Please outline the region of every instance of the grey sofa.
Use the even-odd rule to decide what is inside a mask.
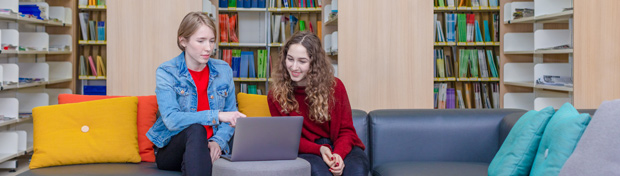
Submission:
[[[528,111],[516,109],[490,109],[446,110],[412,110],[378,110],[369,112],[365,118],[363,111],[355,110],[353,114],[354,123],[358,134],[367,147],[366,151],[369,155],[372,175],[386,176],[397,175],[419,176],[430,175],[448,175],[471,176],[487,175],[488,166],[517,120]],[[594,114],[594,109],[580,110],[580,112]]]
[[[486,109],[450,110],[410,109],[408,110],[377,110],[367,113],[360,110],[352,110],[353,120],[358,136],[366,146],[365,151],[370,160],[372,175],[398,175],[458,175],[462,176],[473,175],[487,175],[488,166],[516,121],[527,111],[515,109]],[[52,175],[180,175],[180,172],[174,172],[158,170],[155,163],[141,163],[137,164],[93,164],[51,167],[31,170],[21,174],[27,176]],[[595,110],[580,110],[580,112],[593,114]]]

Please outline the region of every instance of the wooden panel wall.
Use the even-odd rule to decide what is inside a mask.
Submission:
[[[620,1],[614,0],[574,0],[574,49],[574,103],[576,108],[598,108],[603,101],[611,100],[620,98],[620,71],[618,71],[620,67],[620,42],[619,44],[620,35],[617,31],[620,26],[618,22],[620,19]]]
[[[162,63],[173,58],[181,53],[176,44],[176,38],[178,27],[183,17],[190,11],[202,11],[202,0],[135,0],[127,1],[113,0],[107,2],[107,25],[108,39],[107,44],[108,60],[107,67],[108,65],[107,95],[155,95],[155,72],[157,67]]]
[[[388,3],[383,1],[365,0],[347,0],[339,2],[339,30],[338,43],[339,50],[338,75],[345,85],[347,89],[352,108],[369,111],[377,109],[396,108],[424,108],[429,109],[433,108],[433,1],[425,0],[392,0]]]

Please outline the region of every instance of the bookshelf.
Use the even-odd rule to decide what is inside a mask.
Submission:
[[[434,79],[434,109],[475,109],[500,108],[499,84],[500,80],[499,55],[500,42],[499,38],[500,28],[498,29],[500,9],[498,0],[481,0],[476,3],[472,1],[450,0],[435,1],[434,8],[435,19],[434,24],[434,53],[433,65],[435,78]]]
[[[77,72],[76,74],[79,80],[78,91],[79,94],[92,95],[106,95],[105,88],[107,84],[106,70],[107,66],[107,56],[106,52],[107,46],[107,42],[106,38],[107,34],[107,26],[106,13],[107,9],[106,4],[106,0],[86,1],[81,0],[78,4],[78,11],[76,15],[78,18],[78,32],[79,38],[78,43],[79,45],[77,61]]]
[[[322,19],[323,23],[322,30],[320,36],[322,40],[324,49],[328,57],[331,59],[334,70],[334,76],[338,77],[338,0],[323,0],[323,4]]]
[[[228,4],[219,4],[219,1],[203,1],[203,11],[209,12],[209,6],[214,6],[218,7],[214,16],[217,22],[218,28],[218,58],[228,62],[233,68],[234,72],[240,72],[239,76],[234,78],[236,93],[242,92],[253,93],[252,87],[256,87],[258,93],[263,95],[267,94],[269,83],[269,71],[271,60],[278,58],[280,50],[283,44],[292,34],[290,24],[293,17],[298,20],[293,32],[299,30],[301,21],[305,23],[307,28],[313,28],[316,34],[317,30],[323,26],[316,22],[321,21],[321,16],[322,9],[319,7],[305,8],[307,7],[293,7],[285,8],[281,1],[271,0],[267,0],[264,5],[250,6],[241,5],[236,2],[228,1]],[[247,78],[244,76],[241,68],[235,68],[237,64],[234,59],[238,59],[239,65],[244,65],[242,60],[251,61],[248,68],[253,67],[256,73],[253,78],[249,72]],[[233,16],[237,18],[234,30],[230,30],[230,20]],[[263,66],[264,74],[259,74],[261,69],[259,64],[262,60]],[[290,21],[284,22],[285,27],[281,27],[283,16]],[[226,38],[222,38],[222,30],[227,30],[227,34]],[[228,18],[228,24],[221,21]],[[238,37],[238,42],[233,40],[234,37]],[[220,18],[224,14],[226,18]]]
[[[574,90],[573,85],[573,76],[577,70],[573,69],[574,51],[573,35],[573,0],[558,0],[548,1],[536,0],[534,1],[511,1],[503,2],[503,19],[502,27],[507,30],[502,31],[503,43],[502,58],[506,59],[502,61],[503,79],[502,92],[504,108],[518,108],[530,110],[539,110],[551,105],[556,109],[566,102],[573,103]],[[544,76],[559,76],[570,79],[569,84],[544,84],[540,83]],[[524,9],[533,9],[533,15],[518,18],[513,16],[514,13]]]
[[[62,93],[71,93],[75,91],[74,62],[75,52],[74,47],[77,43],[74,39],[76,31],[75,20],[73,13],[76,9],[77,2],[73,0],[59,1],[45,1],[41,0],[26,2],[21,2],[17,0],[2,0],[0,4],[0,9],[4,10],[0,15],[0,40],[3,46],[0,50],[0,172],[8,171],[17,169],[16,157],[28,155],[32,152],[32,135],[33,131],[31,114],[34,107],[57,104],[57,96]],[[44,9],[40,16],[26,14],[27,8],[36,9]]]

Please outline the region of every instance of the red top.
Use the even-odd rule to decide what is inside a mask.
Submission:
[[[203,70],[198,72],[188,69],[196,85],[197,89],[198,104],[197,105],[197,111],[210,110],[209,101],[207,92],[209,80],[209,69],[207,65]],[[213,134],[213,130],[212,126],[208,126],[206,125],[204,126],[207,132],[207,138],[209,138],[214,135]]]
[[[273,97],[270,91],[268,95],[268,102],[270,110],[272,116],[304,116],[302,134],[300,141],[299,153],[308,153],[320,155],[320,147],[322,146],[313,142],[320,138],[330,138],[334,145],[333,153],[339,154],[342,158],[346,157],[354,145],[364,149],[366,148],[357,135],[353,124],[350,104],[346,90],[342,82],[337,77],[335,80],[336,84],[334,88],[333,101],[330,105],[329,108],[331,120],[321,124],[313,121],[308,118],[309,111],[307,103],[304,103],[307,96],[305,92],[305,87],[296,87],[294,91],[294,95],[299,105],[299,113],[294,111],[287,114],[281,112],[282,109],[279,103],[277,103]]]

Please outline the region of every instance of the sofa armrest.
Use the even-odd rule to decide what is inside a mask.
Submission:
[[[517,113],[512,113],[505,116],[500,123],[500,137],[499,142],[500,148],[503,143],[511,130],[516,123],[522,115],[523,115],[527,112],[515,112]]]

